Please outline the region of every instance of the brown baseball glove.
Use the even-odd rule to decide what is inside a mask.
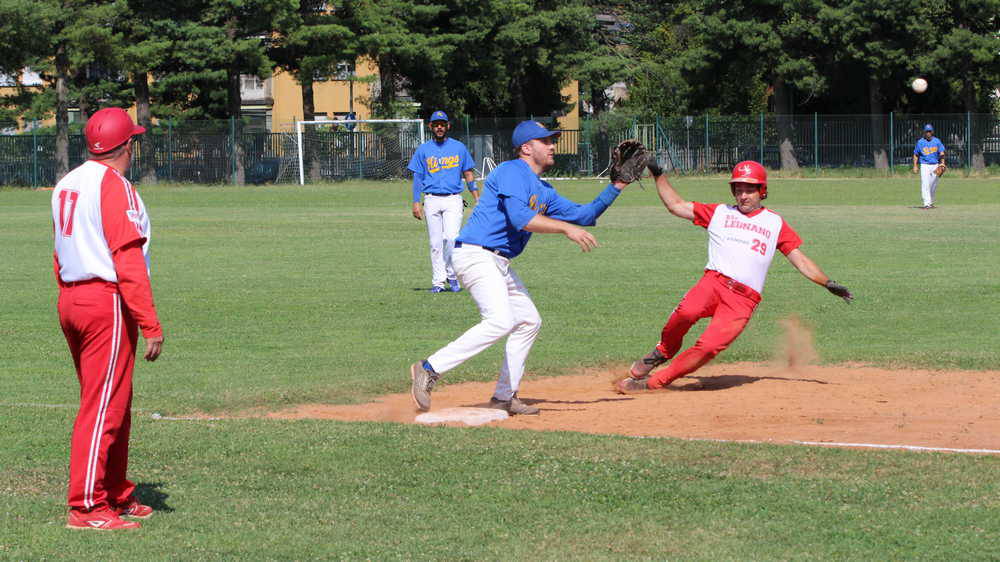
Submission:
[[[612,153],[611,157],[610,178],[613,183],[631,183],[641,178],[647,166],[649,153],[642,143],[634,139],[629,139],[619,143]]]
[[[941,163],[935,168],[934,173],[934,174],[938,176],[942,176],[946,171],[946,167],[945,164]]]

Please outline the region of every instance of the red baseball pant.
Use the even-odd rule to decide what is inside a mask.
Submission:
[[[651,389],[663,388],[675,380],[699,369],[728,347],[743,331],[760,300],[760,296],[756,291],[717,272],[708,270],[694,287],[686,293],[665,324],[657,348],[666,358],[673,358],[668,367],[652,374],[646,385]],[[674,357],[681,346],[685,335],[696,322],[710,316],[711,321],[695,345]]]
[[[71,508],[86,509],[123,504],[134,491],[135,485],[126,478],[129,445],[132,380],[138,329],[123,304],[115,284],[98,280],[64,285],[60,289],[58,307],[61,326],[72,354],[80,387],[80,407],[74,424],[70,453],[70,471],[68,503]]]

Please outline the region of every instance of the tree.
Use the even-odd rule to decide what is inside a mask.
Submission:
[[[127,0],[125,15],[118,20],[116,27],[127,41],[123,41],[119,51],[119,65],[129,77],[135,104],[138,123],[149,131],[153,131],[151,90],[150,84],[154,76],[163,69],[168,67],[174,42],[181,34],[180,30],[184,24],[199,7],[199,3],[190,1],[164,2],[157,0]],[[140,146],[139,167],[141,183],[156,183],[157,173],[153,158],[155,137],[147,135]]]
[[[990,95],[1000,82],[1000,0],[959,0],[948,4],[949,10],[934,20],[938,32],[931,43],[933,49],[916,57],[915,70],[922,75],[930,76],[957,99],[953,106],[961,107],[965,112],[988,112],[990,108]],[[993,133],[977,126],[968,132],[972,137],[969,141],[972,147],[971,166],[978,171],[985,170],[984,137]]]
[[[191,119],[216,119],[228,117],[235,123],[237,140],[242,132],[241,111],[241,75],[250,75],[265,78],[271,75],[274,63],[267,56],[267,44],[275,30],[287,26],[298,5],[297,0],[188,0],[182,3],[184,12],[180,14],[176,25],[169,28],[171,35],[170,57],[161,61],[155,72],[152,93],[159,100],[151,105],[163,116],[176,116]],[[245,180],[242,143],[234,142],[234,181],[241,185]]]
[[[564,0],[557,2],[542,0],[437,0],[433,2],[417,2],[413,0],[360,0],[357,9],[362,47],[379,66],[380,82],[373,104],[378,114],[392,116],[401,109],[395,102],[396,93],[404,89],[429,113],[432,108],[445,107],[455,114],[473,114],[487,116],[551,115],[565,110],[567,101],[561,94],[561,89],[593,54],[596,48],[594,11],[582,0]]]
[[[32,68],[39,71],[44,81],[53,85],[52,89],[30,99],[31,107],[27,113],[36,118],[55,112],[56,138],[55,156],[57,181],[69,171],[69,108],[74,99],[85,111],[81,113],[84,118],[96,99],[119,101],[116,95],[118,78],[112,54],[118,39],[111,27],[118,11],[114,0],[93,1],[75,0],[40,0],[33,3],[32,30],[38,36],[34,44],[35,52],[28,62]],[[89,82],[88,77],[95,78],[94,83]]]
[[[910,70],[910,59],[932,30],[935,13],[946,8],[944,4],[927,4],[919,11],[908,3],[887,3],[874,0],[845,0],[834,6],[829,6],[823,11],[822,20],[833,35],[839,38],[836,59],[839,64],[854,66],[864,72],[868,102],[867,106],[873,143],[873,157],[876,168],[886,169],[889,165],[884,132],[887,128],[882,118],[887,112],[886,103],[898,98],[898,85],[905,83]]]
[[[0,35],[4,38],[0,43],[0,74],[9,80],[8,86],[13,87],[13,93],[5,96],[0,96],[0,127],[16,126],[16,119],[30,103],[31,94],[29,90],[25,89],[19,80],[22,70],[37,59],[37,54],[44,51],[48,45],[47,39],[36,31],[43,23],[43,19],[37,9],[33,0],[0,0]]]
[[[353,72],[354,59],[357,55],[355,36],[351,28],[353,16],[351,2],[332,3],[321,0],[301,0],[296,15],[286,20],[285,27],[278,30],[268,48],[268,56],[278,67],[292,75],[301,88],[303,120],[311,120],[315,112],[315,106],[313,86],[315,82],[327,80],[336,70],[339,63],[350,60],[348,72]],[[320,179],[319,162],[311,149],[313,145],[308,145],[305,157],[310,179]]]
[[[818,18],[825,5],[819,0],[753,2],[748,0],[705,0],[689,6],[691,13],[680,22],[692,36],[685,49],[678,53],[675,61],[690,93],[688,97],[693,109],[709,107],[734,94],[744,99],[753,99],[748,95],[756,89],[759,81],[763,81],[773,92],[773,107],[776,115],[782,169],[795,172],[799,168],[792,141],[792,115],[795,109],[791,95],[793,89],[809,97],[821,95],[828,86],[822,70],[829,37]]]
[[[375,61],[379,71],[379,81],[373,92],[372,99],[368,101],[374,115],[382,117],[398,117],[403,110],[397,103],[396,94],[403,87],[411,88],[407,78],[421,82],[421,75],[437,78],[444,74],[444,56],[455,47],[447,42],[450,38],[432,23],[434,18],[446,10],[446,6],[440,3],[419,3],[412,0],[359,0],[355,3],[360,49]]]

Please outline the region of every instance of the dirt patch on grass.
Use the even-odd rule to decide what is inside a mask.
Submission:
[[[515,416],[493,424],[503,428],[685,438],[781,442],[825,442],[1000,450],[1000,410],[995,399],[1000,393],[1000,371],[962,371],[890,370],[860,366],[825,366],[803,365],[801,351],[790,351],[780,364],[711,364],[664,390],[628,395],[615,394],[609,382],[626,374],[627,365],[609,369],[586,369],[564,376],[544,378],[524,377],[519,394],[522,400],[542,409],[538,416]],[[267,414],[271,418],[315,418],[351,421],[389,421],[413,423],[417,413],[408,392],[383,396],[371,403],[345,406],[309,404]],[[494,383],[447,384],[446,375],[433,393],[432,410],[454,407],[484,407],[492,394]],[[399,375],[409,379],[405,368]]]

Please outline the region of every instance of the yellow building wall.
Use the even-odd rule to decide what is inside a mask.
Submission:
[[[369,98],[373,82],[377,79],[377,67],[368,59],[360,59],[356,65],[356,78],[353,82],[344,80],[331,80],[315,83],[313,87],[315,111],[319,114],[325,114],[328,119],[334,119],[336,114],[345,114],[352,110],[351,91],[353,86],[353,111],[359,120],[369,118],[371,109],[360,101]],[[301,87],[290,74],[276,70],[271,79],[271,96],[273,100],[271,123],[272,131],[282,132],[294,130],[294,121],[310,120],[314,117],[303,118]]]
[[[568,98],[568,103],[572,104],[572,109],[564,116],[558,119],[560,129],[567,130],[576,130],[580,128],[579,99],[579,82],[576,80],[571,80],[567,85],[562,88],[561,95]]]

